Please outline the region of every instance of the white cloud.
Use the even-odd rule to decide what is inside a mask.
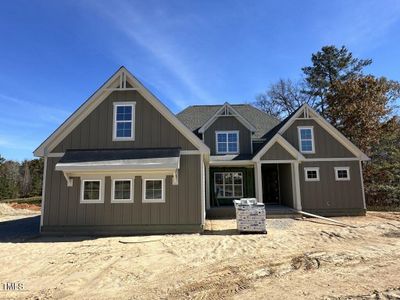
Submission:
[[[165,34],[165,28],[169,25],[173,26],[177,24],[182,27],[185,21],[166,17],[161,9],[155,10],[153,16],[146,15],[145,13],[140,14],[138,7],[127,5],[126,2],[118,2],[111,6],[102,6],[95,2],[92,7],[96,9],[99,13],[113,24],[117,30],[126,35],[130,40],[144,49],[158,60],[177,79],[190,91],[192,99],[199,103],[209,103],[213,99],[203,87],[199,84],[192,66],[194,62],[190,59],[185,59],[182,53],[182,44],[178,45],[173,39],[171,34]],[[186,99],[176,99],[180,92],[171,90],[163,91],[170,95],[174,104],[180,108],[187,107]],[[129,57],[125,57],[122,61],[130,61]],[[152,81],[158,82],[157,78],[152,78]],[[126,50],[123,54],[126,56]]]
[[[52,107],[49,105],[44,105],[36,103],[32,101],[28,101],[21,99],[2,94],[0,94],[0,102],[4,108],[0,117],[0,121],[3,121],[3,123],[7,123],[10,125],[25,126],[28,124],[35,127],[40,126],[47,123],[52,123],[59,124],[65,120],[70,113],[64,110]]]
[[[349,1],[345,1],[343,5],[338,10],[332,10],[332,14],[324,18],[318,18],[317,21],[322,42],[325,44],[335,44],[339,45],[344,44],[355,50],[362,51],[370,50],[381,45],[384,40],[388,38],[388,34],[395,24],[400,21],[400,1],[394,1],[385,2],[381,1],[365,1],[353,2],[353,5],[349,5]]]

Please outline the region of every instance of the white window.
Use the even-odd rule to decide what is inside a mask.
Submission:
[[[164,203],[165,201],[165,178],[153,178],[149,179],[143,179],[143,203]]]
[[[135,102],[115,102],[114,105],[113,140],[116,141],[131,141],[135,139]]]
[[[216,197],[221,198],[239,198],[243,197],[243,172],[219,172],[214,174],[214,190]]]
[[[319,171],[319,167],[307,167],[309,168],[304,168],[305,177],[305,181],[320,181]]]
[[[114,203],[133,203],[133,184],[134,180],[132,179],[113,179],[112,182],[112,189],[111,202]]]
[[[350,168],[348,167],[336,167],[334,168],[335,172],[335,177],[336,181],[349,181],[350,179]]]
[[[299,146],[300,152],[305,153],[313,153],[315,152],[314,141],[313,127],[309,126],[306,126],[302,127],[298,127]]]
[[[216,134],[216,150],[217,154],[234,154],[239,153],[239,132],[237,131],[217,131]]]
[[[81,198],[80,203],[104,203],[104,189],[103,191],[104,185],[104,179],[84,179],[82,180],[81,181]]]

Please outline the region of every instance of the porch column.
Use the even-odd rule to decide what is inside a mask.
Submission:
[[[263,198],[262,183],[262,179],[261,164],[260,162],[256,162],[254,170],[255,170],[255,179],[256,197],[258,202],[263,202]]]
[[[205,189],[206,209],[210,209],[210,172],[209,163],[207,162],[205,162]]]
[[[302,210],[301,200],[300,185],[299,166],[299,162],[296,162],[292,163],[292,168],[294,176],[294,193],[295,191],[294,200],[294,208],[298,210]]]

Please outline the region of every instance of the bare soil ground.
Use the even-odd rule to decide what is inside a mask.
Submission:
[[[335,219],[356,226],[356,228],[333,225],[316,219],[294,220],[289,219],[267,220],[268,234],[237,234],[234,220],[207,221],[207,230],[204,234],[93,238],[89,237],[41,237],[22,242],[0,242],[0,282],[22,282],[25,290],[10,292],[0,291],[0,298],[27,299],[243,299],[400,299],[400,213],[372,212],[365,217],[344,217]]]

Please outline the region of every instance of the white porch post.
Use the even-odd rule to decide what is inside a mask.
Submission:
[[[255,179],[256,197],[258,202],[263,202],[263,198],[262,183],[262,179],[261,164],[260,162],[256,162],[255,167]]]
[[[298,210],[302,210],[301,200],[300,185],[299,166],[299,162],[295,162],[292,164],[292,168],[294,177],[294,189],[293,189],[295,193],[294,196],[295,201],[294,202],[294,208]]]
[[[205,191],[206,205],[206,209],[210,209],[210,172],[209,163],[207,162],[205,162]]]

